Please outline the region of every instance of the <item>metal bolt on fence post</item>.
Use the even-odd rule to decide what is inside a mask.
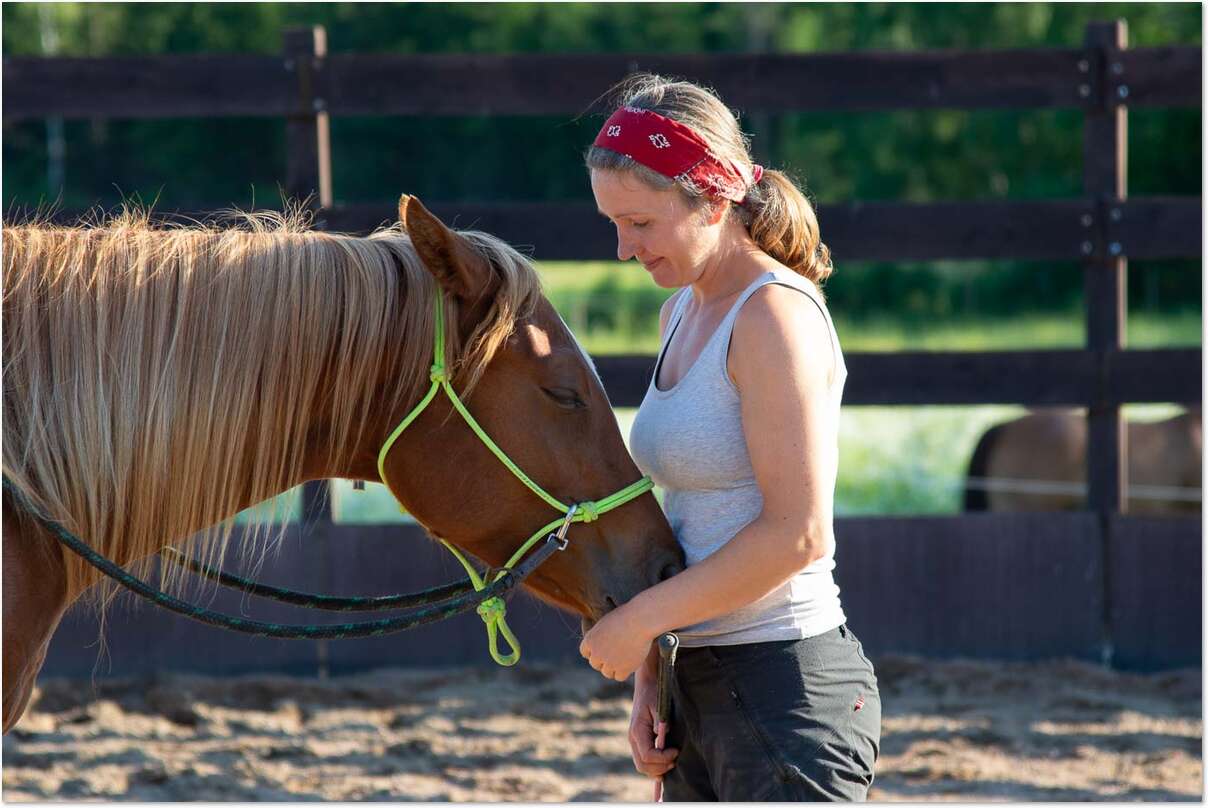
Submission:
[[[1121,254],[1122,250],[1122,245],[1118,242],[1112,242],[1109,246],[1109,251],[1111,255],[1115,256]]]
[[[1088,228],[1092,226],[1093,222],[1093,216],[1090,214],[1083,214],[1081,217],[1081,223],[1084,228]]]
[[[1124,72],[1122,63],[1114,62],[1111,66],[1111,72],[1115,75],[1120,75]]]
[[[293,59],[286,59],[284,62],[284,67],[286,71],[292,72],[295,67],[295,63]]]
[[[321,98],[316,98],[313,102],[313,107],[316,112],[320,112],[324,111],[326,107],[325,100]]]
[[[1078,89],[1080,96],[1084,98],[1089,97],[1090,93],[1090,87],[1086,84],[1081,84]]]
[[[1117,90],[1117,94],[1119,98],[1124,99],[1128,97],[1129,93],[1129,89],[1127,85],[1121,85]]]
[[[1118,208],[1113,208],[1110,212],[1110,216],[1111,220],[1117,222],[1122,219],[1122,211]]]
[[[1081,245],[1081,250],[1084,255],[1090,255],[1093,250],[1093,244],[1089,241],[1084,241]]]
[[[1077,64],[1079,71],[1086,74],[1089,70],[1089,62],[1085,59],[1081,59]]]

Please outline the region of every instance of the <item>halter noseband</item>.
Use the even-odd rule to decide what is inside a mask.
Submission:
[[[430,371],[431,386],[419,403],[408,413],[385,441],[378,455],[378,470],[381,481],[389,488],[384,466],[386,457],[401,434],[434,399],[438,391],[443,390],[456,410],[487,448],[527,487],[562,515],[539,529],[515,551],[508,561],[494,574],[496,583],[510,571],[531,548],[556,526],[558,531],[548,537],[557,541],[559,550],[564,550],[569,542],[566,535],[572,522],[589,522],[651,490],[654,482],[647,476],[603,499],[566,505],[550,495],[519,468],[488,435],[472,416],[451,386],[445,353],[443,292],[438,285],[435,300],[434,359]],[[514,665],[520,658],[520,648],[517,640],[505,622],[506,608],[503,598],[496,596],[483,601],[476,609],[486,626],[491,657],[499,664],[506,666]],[[476,591],[481,591],[489,585],[458,549],[444,539],[439,541],[454,555],[466,570]],[[497,635],[500,631],[513,650],[506,656],[500,655],[497,644]]]

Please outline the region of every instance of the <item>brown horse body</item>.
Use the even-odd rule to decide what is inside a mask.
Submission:
[[[1085,506],[1087,426],[1084,412],[1072,409],[1043,409],[991,428],[980,438],[970,462],[965,497],[965,510],[1018,511],[1084,510]],[[1133,514],[1171,515],[1192,515],[1201,513],[1201,501],[1197,495],[1202,483],[1202,435],[1201,410],[1197,407],[1160,422],[1127,422],[1127,456],[1129,491],[1126,512]]]
[[[411,198],[403,197],[399,216],[408,233],[383,239],[394,252],[409,251],[429,274],[406,276],[380,293],[413,297],[406,305],[431,311],[437,283],[444,291],[454,383],[481,425],[520,468],[562,502],[576,502],[603,498],[641,478],[626,450],[603,387],[588,358],[549,303],[537,291],[524,304],[501,314],[509,277],[496,262],[501,254],[523,262],[503,244],[484,251],[485,234],[453,233]],[[276,425],[272,399],[254,402],[240,456],[229,457],[224,479],[235,495],[204,520],[212,525],[259,501],[310,479],[342,478],[378,481],[378,449],[426,388],[433,347],[429,328],[412,329],[410,344],[399,334],[382,342],[381,355],[350,357],[327,348],[307,369],[319,384],[305,423]],[[532,531],[558,515],[501,465],[440,395],[402,435],[385,461],[393,493],[434,536],[443,538],[492,565],[500,566]],[[50,640],[65,611],[100,581],[45,529],[5,498],[3,517],[3,703],[5,732],[19,719],[27,705]],[[569,547],[546,562],[525,583],[541,598],[592,620],[682,567],[682,554],[654,497],[645,495],[591,523],[572,526]],[[86,514],[48,507],[50,514],[118,563],[144,569],[158,547],[182,543],[205,524],[166,530],[156,545],[128,546],[112,535],[90,535],[79,526],[90,523]],[[364,400],[348,402],[337,412],[339,363],[357,361],[375,378],[355,380]],[[294,440],[296,454],[266,489],[260,470],[265,446]],[[13,376],[11,354],[20,349],[5,339],[5,416],[31,385]],[[5,232],[6,327],[21,301],[9,300],[23,250],[13,249]],[[5,453],[5,474],[18,481],[40,506],[47,505],[15,450]],[[208,466],[193,468],[171,497],[201,497],[213,474]],[[348,235],[290,233],[290,237],[335,243],[340,252],[378,249]],[[401,394],[399,374],[409,363],[422,369]],[[264,237],[241,246],[240,256],[264,248]],[[92,482],[57,479],[48,489]],[[347,429],[348,412],[362,413],[354,429]],[[5,431],[6,444],[23,436]],[[63,271],[93,271],[83,264]],[[303,350],[286,342],[280,351]],[[510,272],[532,272],[526,263]],[[221,403],[224,391],[208,391]]]

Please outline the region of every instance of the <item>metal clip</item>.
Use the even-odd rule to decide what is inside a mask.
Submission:
[[[558,546],[558,550],[562,551],[567,548],[569,541],[566,537],[569,527],[578,508],[578,504],[572,504],[569,509],[563,522],[556,534],[551,533],[547,540],[553,540]]]

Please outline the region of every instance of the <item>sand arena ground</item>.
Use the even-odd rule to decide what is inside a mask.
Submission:
[[[646,801],[652,784],[633,770],[626,740],[630,686],[606,681],[585,666],[526,663],[515,669],[475,668],[380,671],[325,680],[260,675],[225,679],[172,674],[125,680],[44,680],[32,709],[3,741],[3,799],[10,801],[77,800],[180,801],[398,800],[402,801]],[[911,657],[874,657],[884,704],[882,748],[871,800],[990,801],[1203,800],[1201,669],[1189,669],[1139,676],[1069,661],[1034,663],[939,662]]]

